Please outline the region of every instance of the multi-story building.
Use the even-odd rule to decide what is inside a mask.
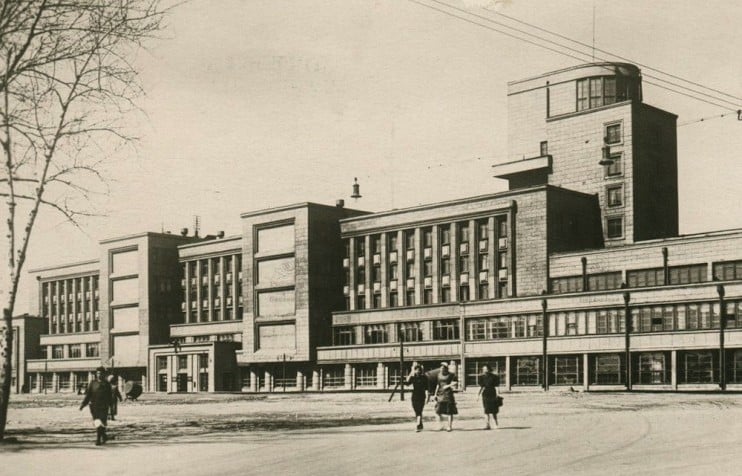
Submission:
[[[679,236],[675,116],[643,103],[640,70],[629,64],[599,62],[510,83],[509,158],[494,167],[494,176],[509,180],[509,191],[376,213],[305,203],[242,214],[242,234],[201,239],[150,233],[101,242],[100,260],[32,271],[39,279],[39,315],[48,320],[48,332],[40,337],[46,359],[28,359],[28,389],[68,390],[89,379],[89,371],[102,362],[149,390],[167,392],[385,389],[399,382],[401,353],[430,367],[446,361],[463,376],[462,385],[471,385],[485,361],[499,373],[505,388],[651,389],[656,390],[742,388],[742,230]]]
[[[13,346],[11,357],[11,392],[15,393],[28,392],[28,388],[29,374],[27,370],[28,359],[41,358],[41,350],[39,344],[40,335],[46,331],[46,324],[44,319],[40,317],[27,314],[12,317]],[[5,332],[5,328],[1,327],[0,332]]]

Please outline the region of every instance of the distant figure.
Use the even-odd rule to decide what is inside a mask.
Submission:
[[[485,416],[485,430],[491,429],[490,422],[490,416],[494,419],[495,428],[498,426],[497,415],[498,411],[497,396],[497,392],[496,387],[499,386],[499,377],[491,372],[490,366],[487,364],[482,365],[482,372],[478,378],[478,382],[480,386],[479,394],[482,398],[482,402]]]
[[[443,362],[440,367],[440,371],[437,376],[436,401],[436,413],[441,425],[440,430],[452,431],[453,416],[458,413],[453,391],[457,378],[455,374],[449,372],[448,364]],[[443,422],[443,415],[448,416],[448,427],[444,429]]]
[[[406,380],[405,384],[413,386],[411,399],[413,410],[415,413],[417,426],[415,431],[420,432],[423,428],[423,423],[422,414],[424,406],[428,398],[428,379],[423,373],[423,366],[414,361],[412,369]]]
[[[114,421],[117,414],[117,408],[118,402],[123,401],[123,397],[118,388],[118,381],[117,377],[113,375],[109,375],[107,379],[108,383],[111,385],[111,389],[112,395],[110,409],[110,419]]]
[[[95,379],[89,383],[86,390],[84,399],[80,406],[80,410],[89,405],[94,424],[96,428],[96,445],[104,444],[107,441],[106,430],[107,419],[112,397],[112,393],[110,384],[104,380],[105,367],[97,367],[96,372]]]

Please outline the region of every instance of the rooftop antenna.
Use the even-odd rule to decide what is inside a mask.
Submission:
[[[194,220],[194,235],[195,237],[199,237],[200,225],[200,216],[196,215],[193,216]]]
[[[356,200],[362,197],[360,194],[360,185],[358,184],[357,177],[354,177],[354,182],[352,186],[352,193],[351,198],[356,199]]]

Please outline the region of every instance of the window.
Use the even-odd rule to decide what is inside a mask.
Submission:
[[[380,254],[381,252],[381,240],[379,235],[372,235],[370,239],[371,243],[372,254]]]
[[[81,344],[70,344],[69,347],[69,357],[72,358],[78,358],[82,357],[81,352]]]
[[[422,335],[422,331],[421,326],[419,322],[409,322],[407,323],[400,323],[398,329],[398,333],[401,339],[402,339],[406,342],[417,342],[423,340]]]
[[[577,110],[580,111],[589,109],[589,102],[588,89],[589,83],[587,79],[583,79],[578,81],[577,82]]]
[[[612,104],[616,102],[616,77],[605,77],[603,84],[603,94],[604,92],[603,103],[606,105]]]
[[[499,317],[491,319],[490,324],[490,338],[495,339],[505,339],[511,337],[511,333],[510,318],[506,317]]]
[[[381,294],[375,293],[372,297],[372,307],[376,309],[380,308],[381,306]]]
[[[432,261],[426,260],[423,264],[424,272],[424,276],[427,277],[431,277],[433,273],[433,270]]]
[[[590,108],[598,107],[603,105],[603,89],[602,78],[598,77],[599,78],[590,78],[589,81],[590,104]]]
[[[389,293],[389,306],[392,307],[398,307],[399,305],[398,293],[395,291]]]
[[[441,259],[441,274],[444,275],[450,275],[451,271],[450,260],[450,258],[445,258]]]
[[[685,284],[698,283],[707,281],[707,264],[697,264],[695,265],[674,266],[669,268],[669,284]]]
[[[443,287],[441,290],[441,302],[444,303],[450,303],[451,301],[451,291],[450,287]]]
[[[392,232],[388,234],[388,252],[398,251],[397,250],[397,245],[398,237],[396,232]]]
[[[428,288],[426,288],[425,290],[424,288],[423,299],[423,304],[432,304],[433,302],[433,294],[432,289]]]
[[[406,249],[410,250],[414,250],[415,246],[415,234],[414,230],[408,230],[404,232],[405,238]]]
[[[99,343],[87,343],[86,346],[86,357],[99,357]]]
[[[611,239],[616,238],[621,238],[623,235],[623,217],[611,217],[606,219],[606,232],[607,238]]]
[[[629,287],[643,287],[660,286],[664,284],[664,268],[649,268],[651,269],[635,270],[631,270],[627,271],[627,279]]]
[[[380,283],[381,281],[381,266],[379,265],[374,265],[372,268],[372,282],[376,283]]]
[[[415,263],[411,261],[406,263],[406,278],[414,278],[415,276]]]
[[[551,288],[551,292],[557,294],[579,292],[583,291],[583,281],[582,276],[570,276],[568,277],[563,277],[551,278],[550,282]]]
[[[187,364],[188,360],[186,355],[180,355],[178,356],[177,357],[177,370],[180,371],[186,371],[187,369]]]
[[[407,290],[406,293],[406,305],[409,306],[414,306],[415,304],[415,291],[413,290]]]
[[[507,218],[503,216],[504,217],[498,217],[497,221],[498,237],[500,238],[507,237],[508,233]]]
[[[355,370],[355,385],[358,387],[375,387],[377,383],[377,367],[374,365],[358,365]]]
[[[715,383],[714,372],[714,360],[712,352],[689,352],[684,355],[683,364],[684,376],[683,383],[692,383],[696,384],[703,383]]]
[[[553,383],[556,385],[573,385],[581,383],[580,360],[580,356],[555,356],[551,370]]]
[[[465,243],[469,242],[469,232],[470,232],[469,228],[468,223],[460,223],[458,226],[459,236],[458,234],[459,242],[460,243]]]
[[[607,205],[610,207],[619,207],[623,205],[623,185],[616,185],[614,186],[610,186],[606,188],[606,193]]]
[[[357,302],[356,309],[361,310],[362,310],[366,309],[366,305],[365,294],[359,294],[357,297]]]
[[[487,327],[488,321],[485,319],[472,319],[467,322],[467,340],[483,340],[487,338]]]
[[[489,269],[489,255],[485,253],[479,255],[478,264],[478,269],[481,271],[485,271]]]
[[[459,259],[459,273],[468,273],[469,271],[469,260],[468,256],[461,256]]]
[[[388,335],[386,325],[380,324],[382,325],[368,325],[364,326],[364,344],[371,344],[388,343]]]
[[[455,340],[459,339],[459,325],[457,320],[436,320],[433,324],[433,340]]]
[[[393,263],[389,265],[389,275],[390,273],[389,279],[392,280],[397,280],[398,278],[398,267],[397,263]]]
[[[620,153],[610,154],[611,163],[606,167],[606,176],[618,176],[623,173],[622,162],[622,154]]]
[[[612,104],[626,100],[628,96],[627,83],[621,76],[604,76],[581,79],[576,82],[577,111],[581,111],[598,107]]]
[[[610,272],[606,273],[592,274],[588,275],[588,290],[593,291],[597,291],[619,289],[622,284],[621,277],[621,272]]]
[[[423,231],[423,247],[427,248],[431,248],[432,246],[432,229],[430,228],[425,228]]]
[[[733,367],[732,382],[738,383],[742,382],[742,350],[737,350],[734,352],[733,363]]]
[[[508,268],[508,262],[507,253],[503,252],[499,252],[497,255],[498,259],[498,269],[504,269]]]
[[[168,367],[167,357],[165,356],[158,356],[156,359],[156,367],[158,372],[161,371],[166,371]]]
[[[540,156],[544,156],[548,155],[548,142],[546,141],[541,141],[540,144]]]
[[[482,220],[477,221],[478,231],[478,238],[480,241],[484,241],[488,239],[488,222],[487,218]]]
[[[595,370],[593,383],[600,385],[617,385],[623,383],[623,372],[621,364],[621,356],[617,354],[610,354],[606,355],[599,355],[595,357]]]
[[[721,262],[713,263],[713,274],[716,279],[723,280],[738,280],[742,279],[742,260],[737,261]]]
[[[516,364],[515,385],[541,385],[540,357],[518,357],[516,360]]]
[[[60,359],[64,358],[64,346],[62,345],[53,345],[52,348],[52,359]]]
[[[365,256],[365,237],[356,237],[355,240],[356,254],[356,258],[363,257]]]
[[[464,302],[470,300],[470,290],[468,285],[461,285],[459,289],[459,295],[460,301]]]
[[[622,138],[621,123],[611,124],[605,127],[605,140],[606,144],[617,144],[622,142]]]
[[[450,225],[443,225],[445,226],[441,226],[440,231],[441,245],[446,245],[450,244],[451,234]]]
[[[662,353],[644,353],[639,355],[639,384],[667,384],[665,360],[665,355]]]
[[[355,344],[356,336],[355,329],[352,327],[335,327],[332,331],[332,341],[333,345],[351,345]]]
[[[483,282],[479,284],[479,293],[478,298],[481,299],[489,299],[489,287],[487,283]]]

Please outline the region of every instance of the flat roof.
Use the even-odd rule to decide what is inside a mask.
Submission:
[[[77,266],[82,266],[96,264],[100,263],[100,259],[93,259],[91,260],[73,262],[43,267],[30,269],[27,273],[35,273],[55,270],[74,267]]]
[[[317,207],[321,208],[345,210],[346,211],[358,213],[370,213],[366,211],[343,207],[339,207],[335,205],[329,205],[312,202],[300,202],[297,203],[263,209],[242,213],[239,218],[244,218],[266,214],[302,208]]]

